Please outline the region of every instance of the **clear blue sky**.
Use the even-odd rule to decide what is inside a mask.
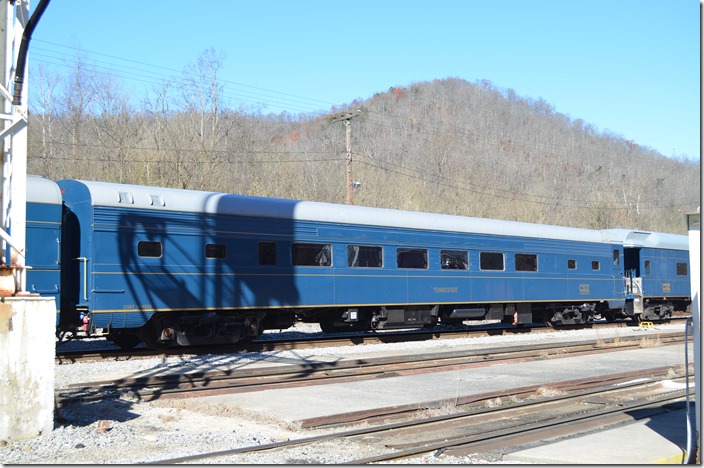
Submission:
[[[455,76],[472,82],[487,79],[500,88],[512,88],[521,97],[547,100],[559,112],[658,151],[667,156],[687,154],[691,159],[700,159],[700,4],[698,0],[435,0],[431,1],[395,0],[150,0],[146,1],[52,0],[35,31],[30,48],[30,71],[40,64],[65,75],[65,61],[76,57],[78,47],[85,59],[119,72],[125,89],[143,95],[162,79],[177,79],[185,66],[194,63],[208,47],[225,56],[221,75],[231,107],[260,103],[263,112],[324,112],[337,105],[368,98],[391,87]]]

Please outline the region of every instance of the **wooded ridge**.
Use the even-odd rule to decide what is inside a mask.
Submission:
[[[487,81],[470,82],[455,77],[391,88],[368,98],[332,108],[328,114],[263,114],[255,108],[231,107],[224,98],[225,85],[217,80],[217,64],[209,66],[203,65],[183,83],[164,85],[135,106],[115,79],[89,73],[77,65],[74,76],[62,77],[39,70],[31,85],[38,88],[30,102],[28,172],[53,179],[72,178],[340,203],[347,201],[347,159],[345,125],[338,117],[352,111],[356,116],[350,120],[352,168],[355,204],[371,206],[600,229],[618,227],[678,233],[686,233],[683,211],[695,210],[700,204],[700,163],[681,158],[669,158],[611,132],[600,131],[589,123],[558,113],[546,100],[520,97],[513,90],[498,89]]]

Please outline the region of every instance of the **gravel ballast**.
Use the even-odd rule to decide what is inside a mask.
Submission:
[[[0,441],[0,462],[4,464],[42,464],[111,463],[128,464],[159,461],[187,455],[260,445],[318,435],[321,431],[303,430],[294,423],[287,423],[259,413],[212,404],[201,398],[141,401],[128,393],[117,399],[106,399],[93,403],[74,404],[62,407],[53,431],[31,439],[15,441]],[[626,327],[596,330],[590,329],[562,331],[544,334],[530,333],[445,340],[352,346],[228,355],[184,356],[121,361],[87,362],[55,366],[55,384],[57,389],[80,383],[108,380],[117,376],[133,377],[167,373],[188,373],[196,370],[237,369],[256,363],[282,363],[327,361],[332,358],[358,358],[397,353],[424,353],[448,351],[458,348],[481,348],[526,345],[543,341],[578,341],[591,339],[646,335],[659,332],[676,332],[684,330],[684,324],[667,324],[650,328]],[[313,446],[302,446],[282,451],[265,451],[200,461],[194,463],[296,464],[300,463],[331,464],[364,458],[376,454],[362,443],[331,441]],[[485,460],[475,457],[453,459],[428,455],[400,461],[404,463],[495,463],[499,460]],[[296,325],[295,332],[315,334],[320,328]]]

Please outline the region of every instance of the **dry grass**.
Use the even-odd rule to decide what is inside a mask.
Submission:
[[[639,347],[642,348],[650,348],[655,347],[662,346],[662,342],[659,335],[657,335],[653,337],[649,336],[646,336],[641,339],[639,343]]]
[[[668,378],[672,378],[683,377],[685,374],[685,364],[680,364],[679,366],[670,368],[668,369],[667,376]],[[694,375],[694,364],[690,362],[689,367],[689,375],[692,376]]]
[[[602,337],[598,337],[595,343],[596,347],[618,347],[621,343],[621,337],[617,331],[612,341],[608,342],[603,338]]]
[[[421,418],[429,418],[438,416],[442,416],[458,412],[457,407],[453,401],[443,401],[439,406],[431,408],[423,408],[417,412],[417,416]]]
[[[485,407],[489,408],[501,406],[503,402],[500,396],[495,398],[486,400],[484,404]]]
[[[543,386],[539,388],[538,389],[536,393],[539,397],[552,397],[557,396],[564,395],[567,393],[563,391],[555,388]]]
[[[564,357],[568,354],[566,352],[564,349],[560,350],[553,349],[549,350],[541,350],[538,355],[539,359],[554,359]]]
[[[229,405],[221,403],[212,403],[198,399],[178,399],[174,400],[166,400],[161,404],[159,399],[153,404],[156,406],[167,407],[200,413],[210,416],[225,417],[244,419],[256,424],[270,425],[279,427],[289,431],[299,431],[301,428],[301,421],[285,421],[263,413],[242,408],[236,405]]]

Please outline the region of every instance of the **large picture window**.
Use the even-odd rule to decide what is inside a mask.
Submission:
[[[428,265],[428,253],[426,249],[412,248],[397,248],[397,268],[426,269]]]
[[[538,262],[537,255],[533,254],[515,254],[515,267],[516,271],[538,271]]]
[[[483,270],[504,271],[504,254],[499,252],[480,252],[480,269]]]
[[[331,266],[332,262],[332,249],[330,244],[302,243],[298,243],[292,245],[292,261],[293,265],[302,266]]]
[[[352,245],[347,246],[348,264],[349,267],[360,268],[382,268],[383,264],[383,254],[382,247],[378,246]]]
[[[441,269],[467,270],[469,267],[468,252],[461,250],[441,250]]]

